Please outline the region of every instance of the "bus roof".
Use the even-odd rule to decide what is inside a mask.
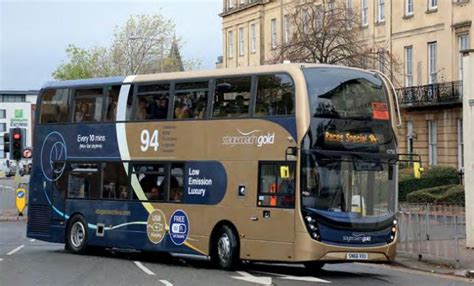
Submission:
[[[231,68],[197,71],[191,71],[164,73],[152,74],[145,74],[135,75],[127,77],[123,76],[86,79],[58,81],[51,81],[44,84],[42,88],[59,88],[80,87],[102,85],[110,85],[128,83],[136,83],[152,81],[177,80],[182,79],[202,78],[239,75],[257,73],[265,73],[286,72],[290,73],[299,71],[302,68],[327,67],[352,69],[372,73],[372,71],[349,67],[336,65],[304,63],[292,63],[290,64],[281,64],[254,66],[247,67]]]
[[[58,81],[54,81],[46,82],[43,86],[42,88],[62,88],[71,87],[88,86],[103,85],[107,85],[122,84],[126,77],[122,76],[117,76],[119,77],[107,77],[87,79],[72,80]]]
[[[357,70],[372,73],[374,72],[357,68],[335,65],[306,63],[293,63],[289,64],[281,64],[267,65],[232,68],[198,71],[191,71],[167,73],[149,74],[145,74],[133,76],[132,82],[145,82],[152,81],[171,80],[180,79],[203,78],[212,77],[229,76],[246,74],[259,73],[290,72],[300,70],[301,68],[322,67],[344,68],[348,69]]]

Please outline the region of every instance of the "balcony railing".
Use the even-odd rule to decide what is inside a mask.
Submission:
[[[225,0],[223,12],[220,15],[221,17],[224,16],[231,14],[256,5],[263,4],[265,0],[247,0],[243,2],[239,0],[235,0],[232,6],[229,6],[229,2]]]
[[[401,106],[406,108],[413,107],[429,106],[458,104],[462,103],[462,81],[456,81],[452,82],[448,82],[419,86],[410,87],[398,89],[397,90],[398,95]]]

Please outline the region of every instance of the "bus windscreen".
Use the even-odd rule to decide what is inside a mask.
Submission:
[[[372,120],[389,120],[390,117],[386,94],[383,83],[377,76],[370,73],[344,68],[328,68],[321,67],[317,68],[308,68],[304,69],[304,74],[306,79],[311,108],[312,117],[325,118],[349,119]]]

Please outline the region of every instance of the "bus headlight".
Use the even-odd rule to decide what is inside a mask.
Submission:
[[[318,240],[318,241],[321,239],[319,231],[318,224],[317,220],[310,216],[310,215],[306,215],[308,216],[305,216],[305,222],[308,229],[308,231],[312,238]]]
[[[397,219],[394,219],[393,222],[391,229],[390,238],[390,242],[392,242],[396,239],[397,227],[398,222]]]

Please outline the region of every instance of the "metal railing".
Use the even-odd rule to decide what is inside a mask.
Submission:
[[[426,259],[432,259],[454,262],[457,266],[462,258],[461,250],[465,245],[466,234],[465,229],[466,224],[465,217],[465,210],[464,206],[455,205],[425,204],[401,204],[398,216],[399,224],[399,231],[397,252],[409,255],[416,255],[419,260]]]
[[[455,81],[451,82],[447,82],[418,86],[409,87],[397,89],[398,96],[402,107],[415,107],[437,105],[455,104],[462,103],[462,81]]]

